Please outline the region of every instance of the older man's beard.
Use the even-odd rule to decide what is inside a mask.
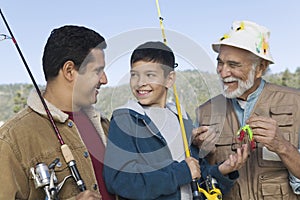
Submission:
[[[254,85],[254,80],[256,65],[253,65],[251,70],[248,75],[248,77],[246,81],[242,81],[241,79],[232,77],[228,77],[224,79],[223,80],[220,76],[221,81],[222,79],[224,93],[223,93],[225,97],[230,98],[236,98],[241,96]],[[228,90],[228,86],[224,85],[223,81],[224,82],[232,82],[234,81],[238,81],[238,88],[235,90],[230,92],[226,90]]]

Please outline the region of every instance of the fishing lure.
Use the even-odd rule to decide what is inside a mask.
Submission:
[[[252,151],[253,150],[256,148],[256,143],[253,137],[253,133],[252,130],[249,125],[246,125],[242,127],[238,130],[237,135],[237,139],[241,144],[244,140],[246,135],[248,136],[248,139],[250,143],[250,147]]]

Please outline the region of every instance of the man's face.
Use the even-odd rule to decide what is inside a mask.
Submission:
[[[217,67],[217,72],[222,82],[224,89],[224,95],[228,98],[236,98],[240,97],[246,99],[248,95],[252,93],[256,88],[253,87],[258,79],[256,77],[256,67],[259,61],[253,57],[250,52],[237,48],[225,45],[222,45],[219,51],[219,55],[217,59],[218,62]]]
[[[140,103],[145,106],[165,107],[167,94],[167,88],[171,86],[173,83],[169,76],[172,72],[166,77],[164,76],[164,72],[161,64],[157,63],[149,62],[139,61],[132,64],[130,74],[131,74],[130,79],[130,84],[131,90],[133,94]]]
[[[104,71],[105,63],[104,58],[104,54],[103,50],[99,49],[94,49],[90,52],[89,59],[90,59],[86,66],[85,66],[84,70],[77,72],[77,76],[74,88],[73,95],[73,106],[81,108],[81,107],[85,107],[96,103],[97,101],[97,96],[99,92],[100,86],[103,85],[107,84],[107,79],[106,75]]]

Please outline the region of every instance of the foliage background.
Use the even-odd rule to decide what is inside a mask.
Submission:
[[[221,93],[221,88],[216,74],[213,74],[204,72],[200,72],[196,70],[187,70],[185,71],[177,71],[176,87],[180,102],[194,121],[195,119],[195,108],[209,99]],[[0,121],[5,121],[16,113],[21,109],[26,106],[26,100],[29,93],[33,87],[31,84],[6,84],[4,85],[0,85]],[[105,87],[101,88],[97,103],[94,107],[105,116],[110,118],[113,110],[127,102],[130,99],[134,99],[128,85],[123,85],[115,87]],[[269,82],[300,89],[300,68],[299,66],[293,74],[289,70],[276,74],[266,74],[263,78]],[[168,101],[174,101],[173,88],[169,92]]]

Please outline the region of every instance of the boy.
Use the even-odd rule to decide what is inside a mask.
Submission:
[[[176,108],[173,104],[166,104],[167,95],[168,89],[175,83],[175,74],[174,70],[175,62],[175,56],[170,48],[160,42],[148,42],[141,45],[135,49],[131,57],[131,69],[130,86],[133,94],[136,98],[138,102],[130,101],[125,105],[115,110],[112,117],[109,132],[109,139],[105,156],[104,178],[109,192],[119,195],[121,199],[192,199],[192,193],[190,187],[190,182],[201,177],[205,177],[209,174],[216,178],[219,183],[222,192],[227,191],[233,184],[238,175],[236,171],[247,158],[247,146],[243,146],[243,154],[240,148],[237,154],[232,156],[221,165],[209,166],[205,160],[198,158],[198,148],[194,146],[190,146],[192,157],[185,158],[184,150]],[[189,139],[193,128],[192,121],[185,112],[182,112],[184,124]],[[225,177],[224,174],[231,173]]]

